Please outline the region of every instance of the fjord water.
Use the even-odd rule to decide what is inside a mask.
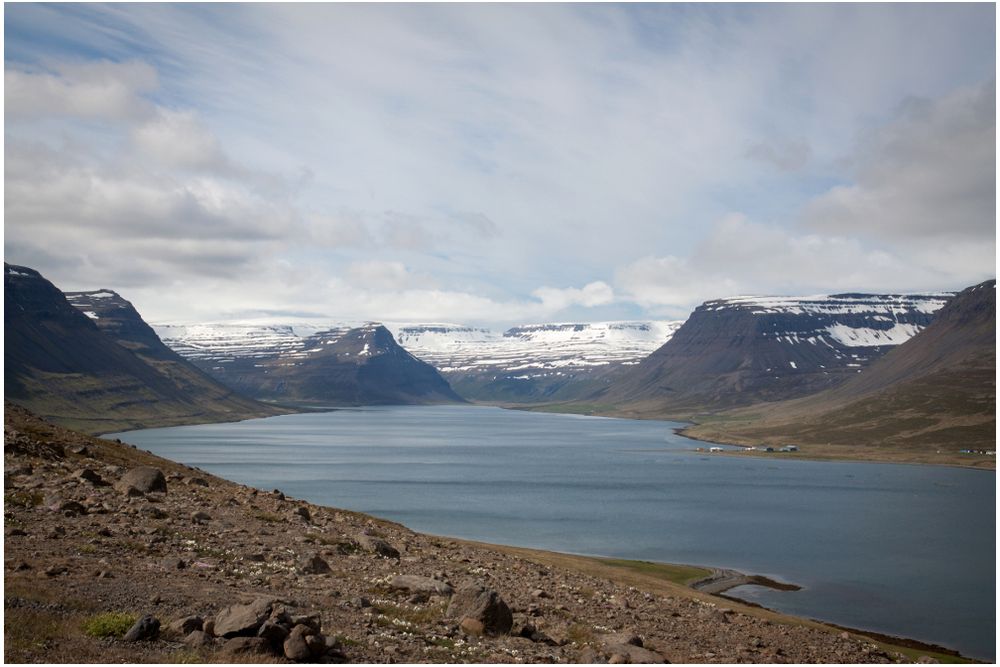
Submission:
[[[152,452],[258,488],[279,488],[291,496],[393,519],[421,532],[574,553],[732,568],[798,584],[802,591],[781,592],[748,585],[729,593],[784,612],[939,644],[983,660],[993,660],[995,637],[995,473],[944,467],[794,460],[794,453],[759,458],[719,456],[695,452],[696,443],[673,433],[678,424],[523,412],[484,407],[448,406],[444,407],[376,407],[284,416],[233,423],[153,429],[113,435]]]

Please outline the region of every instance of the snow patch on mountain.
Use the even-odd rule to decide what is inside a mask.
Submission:
[[[522,325],[501,332],[455,324],[408,324],[388,325],[401,345],[415,355],[446,373],[477,372],[519,373],[517,379],[526,379],[541,374],[601,367],[617,363],[636,363],[666,342],[682,323],[678,321],[648,321],[639,322],[555,323]]]

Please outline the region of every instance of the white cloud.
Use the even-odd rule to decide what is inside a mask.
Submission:
[[[181,111],[157,109],[155,115],[132,130],[132,140],[143,156],[150,158],[170,167],[191,168],[227,168],[227,162],[217,138],[204,127],[194,112],[189,110]]]
[[[5,68],[5,118],[12,119],[51,116],[72,116],[116,120],[142,118],[150,113],[151,105],[143,96],[158,87],[158,78],[155,69],[146,63],[135,61],[120,63],[99,61],[78,64],[61,63],[51,71],[29,71]]]
[[[562,288],[542,287],[533,291],[532,295],[541,301],[544,307],[552,311],[558,311],[574,305],[581,305],[587,307],[592,307],[609,304],[614,301],[614,291],[608,284],[602,281],[596,281],[587,284],[582,288]]]

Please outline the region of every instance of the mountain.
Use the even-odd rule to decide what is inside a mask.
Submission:
[[[831,448],[855,447],[860,443],[867,449],[903,451],[940,463],[940,456],[964,449],[995,450],[996,444],[996,284],[993,280],[965,289],[947,303],[925,329],[837,387],[800,399],[729,413],[723,420],[708,422],[691,430],[692,436],[736,442],[804,443]]]
[[[611,385],[588,398],[596,404],[615,407],[620,413],[641,416],[686,416],[700,412],[799,397],[827,389],[848,380],[877,359],[927,326],[952,294],[884,295],[848,294],[801,297],[739,297],[709,301],[698,307],[669,341]]]
[[[461,398],[431,365],[416,358],[397,344],[389,330],[380,324],[371,323],[358,327],[334,327],[236,324],[158,325],[157,329],[167,345],[212,376],[232,388],[257,398],[330,405],[418,404],[462,402]]]
[[[277,414],[277,410],[238,395],[219,384],[165,347],[128,302],[109,290],[75,295],[79,303],[86,303],[86,315],[72,305],[57,287],[30,268],[5,264],[5,397],[59,424],[94,432],[208,421],[227,421]]]
[[[515,327],[502,332],[451,324],[407,324],[394,327],[398,342],[418,357],[438,368],[459,394],[470,400],[518,403],[570,399],[591,393],[603,387],[624,369],[634,365],[669,339],[682,322],[652,321],[648,322],[617,322],[534,324]]]

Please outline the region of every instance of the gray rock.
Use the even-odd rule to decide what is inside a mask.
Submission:
[[[169,630],[181,636],[186,636],[195,631],[201,631],[205,622],[202,617],[194,615],[190,615],[175,620],[168,625]]]
[[[275,620],[269,619],[262,624],[257,633],[258,636],[268,640],[274,647],[281,647],[289,635],[289,629]]]
[[[183,643],[192,648],[197,648],[205,646],[211,643],[211,636],[200,630],[194,630],[186,635],[183,640]]]
[[[656,664],[665,664],[670,662],[660,654],[650,650],[630,644],[618,644],[605,647],[610,655],[609,663]],[[624,658],[616,661],[616,657]]]
[[[383,540],[379,538],[362,534],[357,537],[358,544],[364,549],[383,557],[397,559],[400,557],[399,551]]]
[[[283,644],[283,652],[286,658],[295,661],[304,661],[309,660],[312,656],[312,652],[306,641],[306,632],[312,633],[312,629],[302,625],[296,625],[291,631],[288,637]]]
[[[248,655],[249,656],[264,656],[273,654],[272,647],[268,641],[259,637],[252,637],[238,636],[230,639],[223,645],[222,652],[227,655],[234,656]]]
[[[207,513],[203,511],[194,511],[190,516],[191,522],[197,524],[202,524],[207,523],[211,520],[211,516]]]
[[[227,607],[219,612],[214,619],[214,634],[226,639],[239,636],[254,636],[270,614],[272,602],[261,599],[247,605],[238,604]]]
[[[396,575],[390,580],[389,584],[391,588],[413,592],[420,592],[434,595],[449,596],[453,594],[453,588],[446,583],[432,578],[416,575]]]
[[[84,468],[73,473],[72,472],[71,478],[85,481],[95,486],[109,486],[109,483],[104,480],[98,473],[88,468]]]
[[[302,518],[304,521],[309,522],[311,521],[311,516],[309,510],[305,506],[301,506],[295,509],[294,514]]]
[[[511,610],[497,592],[475,584],[460,589],[453,595],[446,614],[448,617],[460,619],[470,618],[480,622],[487,634],[506,634],[511,631],[513,620]]]
[[[160,624],[159,620],[150,615],[145,615],[135,622],[124,636],[122,641],[129,642],[133,642],[150,639],[154,639],[159,635]]]
[[[169,514],[152,504],[142,505],[139,511],[141,515],[155,520],[167,518]]]
[[[129,470],[119,481],[115,486],[115,488],[125,493],[129,487],[134,488],[143,493],[158,492],[167,493],[167,486],[165,477],[159,469],[147,466],[141,466]]]
[[[328,563],[321,557],[317,553],[309,557],[304,558],[299,564],[299,571],[305,574],[325,574],[332,571]]]

